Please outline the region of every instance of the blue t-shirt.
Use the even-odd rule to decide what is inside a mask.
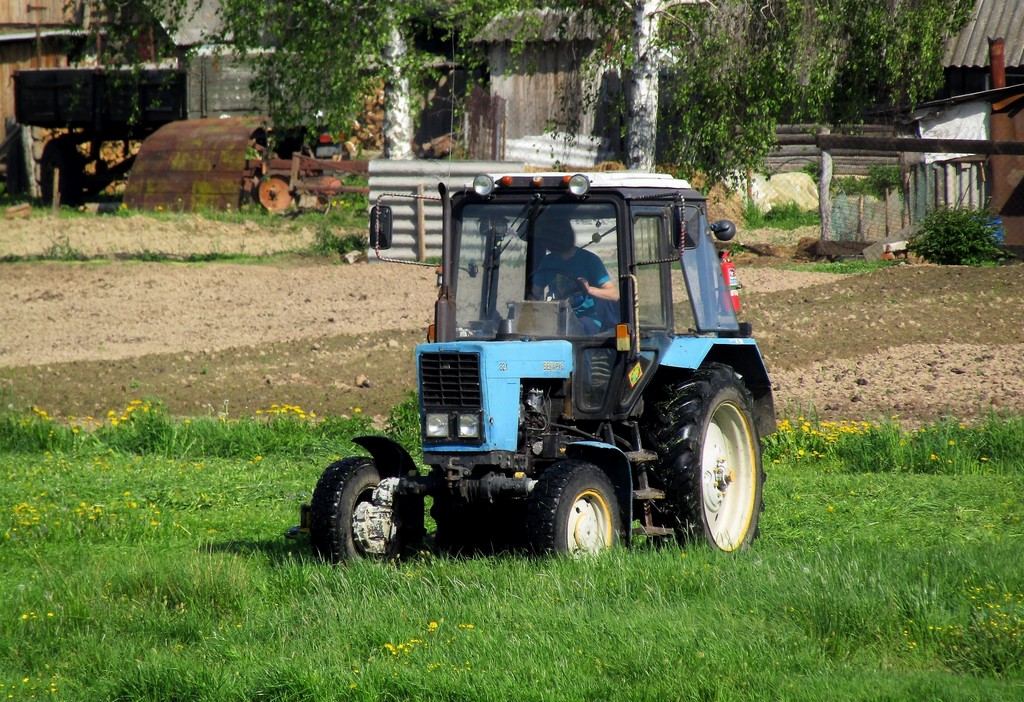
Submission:
[[[599,287],[610,280],[610,276],[605,266],[598,256],[592,252],[577,248],[569,259],[563,259],[557,253],[549,253],[541,261],[534,274],[534,283],[537,287],[546,288],[557,298],[570,300],[577,315],[595,316],[595,299],[590,295],[585,294],[577,279],[584,278],[591,287]]]

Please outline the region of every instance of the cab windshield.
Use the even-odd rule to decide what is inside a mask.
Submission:
[[[618,295],[617,214],[613,202],[587,201],[545,202],[538,199],[510,202],[468,203],[455,211],[454,227],[458,238],[457,307],[456,324],[458,337],[494,338],[501,332],[524,336],[560,338],[611,333],[619,315]]]

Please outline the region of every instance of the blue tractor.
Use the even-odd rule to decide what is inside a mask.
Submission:
[[[424,469],[398,443],[378,435],[355,439],[371,457],[349,457],[327,466],[301,516],[314,550],[328,559],[392,558],[427,541],[446,553],[520,546],[551,554],[589,554],[638,539],[703,541],[724,552],[746,547],[757,535],[764,479],[760,439],[775,429],[771,383],[748,324],[739,323],[713,238],[729,240],[736,226],[725,220],[709,224],[705,196],[672,176],[630,172],[580,174],[537,173],[481,175],[457,193],[439,185],[443,224],[443,251],[433,326],[415,352]],[[388,249],[392,239],[392,209],[379,202],[371,213],[371,247]],[[437,531],[430,535],[424,529],[427,498]]]

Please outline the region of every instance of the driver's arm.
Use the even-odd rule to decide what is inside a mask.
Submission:
[[[619,292],[617,287],[611,279],[607,280],[599,286],[593,286],[588,283],[585,278],[580,277],[579,280],[586,293],[595,298],[611,301],[617,301],[619,298]]]

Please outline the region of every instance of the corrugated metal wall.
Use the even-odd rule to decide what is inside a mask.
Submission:
[[[437,186],[443,181],[451,191],[461,190],[479,173],[518,172],[523,170],[524,164],[515,162],[487,161],[401,160],[375,159],[369,162],[369,182],[371,207],[385,193],[401,195],[385,197],[382,202],[393,207],[394,225],[393,247],[381,255],[402,260],[438,259],[441,254],[441,209]],[[367,258],[372,261],[377,259],[372,250]],[[420,192],[424,195],[423,199],[414,197]]]
[[[616,155],[604,149],[600,139],[578,135],[574,139],[567,136],[540,135],[506,140],[502,154],[505,159],[530,163],[531,165],[549,168],[555,167],[589,169],[604,161],[613,159]]]

